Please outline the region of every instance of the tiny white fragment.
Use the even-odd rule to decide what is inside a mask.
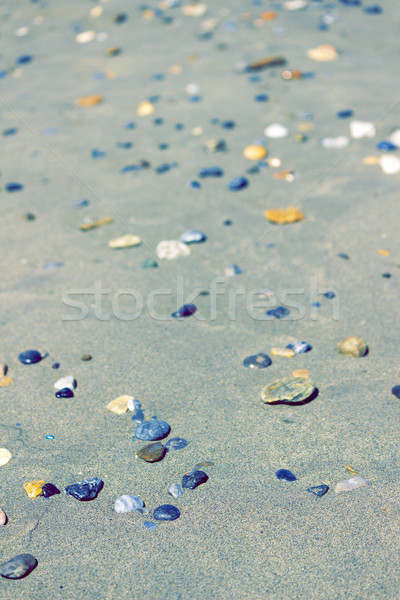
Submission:
[[[68,375],[59,379],[54,385],[55,389],[60,390],[66,388],[68,388],[72,390],[75,389],[77,384],[76,381],[72,375]]]
[[[283,125],[279,123],[274,123],[268,126],[267,126],[265,130],[264,129],[264,134],[267,138],[274,139],[279,139],[287,137],[289,133],[288,129]]]

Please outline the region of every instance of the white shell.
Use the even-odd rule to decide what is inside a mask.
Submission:
[[[165,259],[169,260],[177,258],[179,256],[187,256],[191,254],[190,248],[185,244],[177,240],[163,240],[158,244],[156,248],[156,253],[159,259]]]
[[[384,154],[379,159],[379,164],[382,170],[386,174],[396,174],[400,172],[400,161],[399,157],[392,154]]]
[[[283,125],[279,123],[274,123],[268,126],[267,126],[265,130],[264,129],[264,134],[267,138],[274,139],[279,139],[287,137],[289,133],[288,129]]]
[[[73,376],[72,375],[68,375],[59,379],[54,385],[55,389],[60,390],[66,388],[68,388],[72,390],[76,388],[76,382]]]
[[[346,481],[339,482],[336,486],[335,489],[335,493],[338,493],[346,491],[351,491],[360,487],[369,485],[367,481],[361,477],[357,476],[350,479]]]
[[[351,121],[349,125],[351,136],[354,139],[359,139],[364,137],[368,138],[372,138],[376,135],[376,131],[375,127],[372,122],[368,122],[355,120]]]

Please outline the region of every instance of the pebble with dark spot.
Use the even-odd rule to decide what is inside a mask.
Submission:
[[[167,422],[162,420],[154,419],[152,420],[141,423],[136,427],[135,432],[135,436],[139,439],[143,441],[155,441],[160,440],[168,436],[171,429]]]
[[[209,167],[202,168],[198,171],[198,175],[200,178],[213,177],[219,177],[223,176],[223,170],[219,167],[215,166],[211,166]]]
[[[20,579],[27,576],[31,572],[34,570],[38,563],[37,559],[30,554],[20,554],[11,559],[0,566],[0,575],[5,578],[10,579]]]
[[[281,481],[288,482],[296,481],[297,479],[295,475],[290,471],[286,469],[279,469],[275,474],[277,478]]]
[[[103,487],[104,483],[100,478],[96,477],[91,479],[87,479],[70,485],[65,488],[65,493],[68,494],[81,501],[90,501],[96,497]]]
[[[168,521],[177,520],[180,516],[180,512],[178,508],[172,505],[166,504],[158,507],[154,510],[153,515],[154,519],[159,520]]]
[[[302,341],[295,341],[290,343],[285,347],[292,350],[297,354],[307,353],[308,352],[312,350],[312,346],[308,342]]]
[[[267,316],[271,316],[278,319],[282,319],[290,314],[290,310],[287,308],[283,306],[278,306],[278,307],[271,309],[267,310],[266,313]]]
[[[74,393],[73,392],[70,388],[66,387],[60,390],[55,393],[56,398],[72,398],[74,397]]]
[[[256,368],[265,368],[271,365],[272,362],[269,356],[263,353],[257,353],[259,354],[249,356],[244,359],[243,363],[244,367],[251,368],[251,369]]]
[[[37,350],[28,350],[19,354],[18,358],[19,360],[22,364],[33,364],[37,363],[41,361],[43,357],[42,356]]]
[[[160,442],[157,442],[147,445],[136,452],[136,456],[141,459],[147,462],[152,463],[161,461],[164,457],[167,451],[165,447]]]
[[[208,480],[208,475],[203,471],[197,470],[199,471],[194,471],[190,473],[185,474],[182,479],[182,487],[188,489],[194,489]]]
[[[191,304],[185,304],[176,311],[170,315],[174,318],[182,318],[187,317],[193,315],[196,311],[197,309],[195,305]]]
[[[330,487],[324,484],[321,484],[321,485],[308,488],[307,491],[313,494],[318,497],[322,497],[323,496],[328,492],[329,488]]]
[[[233,191],[238,191],[245,188],[249,186],[249,181],[246,177],[240,176],[231,180],[227,185],[228,190]]]
[[[185,232],[179,237],[179,241],[180,241],[186,244],[199,243],[201,243],[207,240],[206,236],[203,232],[199,230],[192,229]]]
[[[400,385],[397,385],[393,387],[391,391],[392,391],[392,394],[396,396],[399,400],[400,398]]]

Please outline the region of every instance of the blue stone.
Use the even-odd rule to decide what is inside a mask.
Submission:
[[[145,418],[144,412],[141,408],[137,408],[133,413],[132,417],[131,418],[133,422],[139,423],[143,423]]]
[[[16,182],[10,182],[5,185],[5,188],[7,192],[13,192],[22,190],[24,186],[23,185],[23,184]]]
[[[91,153],[92,158],[100,158],[106,156],[106,152],[97,149],[93,149],[92,148]]]
[[[171,166],[169,164],[165,163],[157,167],[155,170],[157,173],[162,174],[169,171],[171,168]]]
[[[277,319],[281,319],[289,315],[291,311],[287,308],[283,306],[279,306],[273,309],[269,309],[266,313],[267,316],[271,316],[277,318]]]
[[[144,521],[143,523],[146,528],[151,531],[157,528],[157,524],[149,521]]]
[[[232,129],[236,126],[235,122],[231,120],[226,120],[228,121],[223,121],[221,124],[222,128],[227,129]]]
[[[176,311],[170,315],[174,318],[181,318],[188,317],[192,315],[196,312],[197,308],[194,304],[185,304]]]
[[[333,291],[329,291],[323,294],[325,298],[330,299],[332,299],[336,297],[336,295]]]
[[[197,103],[201,101],[202,99],[203,98],[199,95],[190,95],[187,100],[192,103]]]
[[[145,259],[142,264],[142,268],[146,269],[153,268],[158,268],[158,264],[154,259],[148,258],[149,259]]]
[[[49,270],[57,268],[60,268],[64,266],[64,263],[62,262],[55,262],[53,263],[48,263],[43,266],[43,267],[45,270]]]
[[[125,13],[118,13],[114,18],[114,22],[117,24],[121,24],[125,23],[128,19],[128,15]]]
[[[158,507],[154,510],[153,515],[154,519],[158,520],[169,521],[178,519],[180,516],[180,512],[178,508],[172,505],[166,504]]]
[[[324,484],[321,484],[321,485],[308,488],[307,491],[313,494],[318,497],[321,497],[327,493],[330,487]]]
[[[382,141],[377,144],[378,151],[379,150],[385,152],[387,152],[394,151],[398,149],[396,145],[389,141]]]
[[[396,396],[396,397],[400,399],[400,385],[397,385],[393,387],[391,391],[392,391],[392,394]]]
[[[354,111],[352,110],[342,110],[337,112],[337,117],[343,119],[350,118],[354,115]]]
[[[381,14],[383,11],[382,7],[380,5],[374,4],[376,5],[372,5],[364,7],[364,12],[368,14]]]
[[[74,397],[74,395],[73,391],[69,388],[63,388],[55,393],[56,398],[70,398]]]
[[[156,419],[156,420],[147,421],[140,424],[136,427],[135,432],[135,436],[139,439],[143,441],[155,441],[160,440],[168,436],[170,432],[170,427],[166,421],[160,420]]]
[[[21,56],[17,58],[16,63],[19,64],[26,64],[30,63],[33,59],[33,56],[31,55],[21,55]]]
[[[281,481],[290,482],[297,480],[296,476],[290,471],[285,469],[279,469],[275,474],[277,478]]]
[[[393,276],[389,273],[384,273],[383,272],[382,277],[388,279],[392,277]]]
[[[240,176],[233,179],[228,183],[227,188],[232,191],[237,191],[245,188],[249,185],[249,181],[246,177]]]
[[[155,80],[159,80],[159,81],[164,79],[164,74],[162,73],[157,73],[152,76],[152,78]]]
[[[155,126],[156,125],[162,125],[164,123],[164,119],[160,117],[156,118],[155,118],[153,122]]]
[[[156,95],[149,97],[148,100],[150,103],[155,103],[159,101],[161,97],[160,95]]]
[[[54,369],[58,369],[60,367],[60,363],[57,362],[53,364],[52,367]]]
[[[34,350],[28,350],[19,354],[18,358],[21,363],[24,364],[32,364],[37,363],[41,361],[43,357],[42,356],[38,351]]]
[[[123,174],[128,172],[137,171],[150,167],[150,163],[146,161],[139,161],[141,162],[135,164],[129,165],[127,165],[121,169],[121,173]]]
[[[60,491],[54,484],[50,483],[46,483],[42,488],[42,492],[43,496],[47,498],[53,496],[53,495],[57,495],[61,493]]]
[[[269,356],[263,353],[258,354],[249,356],[243,360],[243,366],[249,368],[265,368],[272,364],[272,362]]]
[[[180,131],[184,129],[184,125],[181,123],[177,123],[176,125],[175,123],[175,128],[176,130]]]
[[[14,580],[17,579],[21,579],[25,577],[32,571],[35,569],[38,563],[37,559],[33,556],[29,554],[21,554],[9,560],[1,565],[0,566],[0,575],[5,578]]]
[[[266,94],[257,94],[254,98],[255,101],[258,102],[267,102],[269,100],[269,96]]]
[[[169,144],[167,143],[160,143],[158,146],[159,149],[161,150],[165,150],[169,148]]]
[[[47,435],[46,434],[45,439],[53,440],[54,438],[54,436],[52,435]]]
[[[257,83],[261,81],[261,77],[258,75],[250,75],[248,79],[251,83]]]
[[[132,148],[133,144],[132,142],[117,142],[116,145],[116,147],[124,149],[128,149]]]
[[[223,223],[224,226],[231,226],[233,224],[232,220],[228,219],[226,219]]]
[[[214,177],[219,177],[223,176],[223,170],[219,167],[215,166],[211,166],[209,167],[201,168],[198,173],[199,178]]]
[[[79,208],[84,207],[89,205],[89,200],[85,199],[81,199],[74,202],[73,206],[75,207],[73,208]]]
[[[201,243],[207,240],[206,236],[203,232],[199,230],[192,229],[185,232],[179,237],[179,241],[180,241],[186,244],[197,243]]]
[[[188,443],[185,439],[177,437],[173,438],[172,438],[165,444],[165,448],[167,448],[167,450],[177,450],[185,448],[188,444]]]
[[[361,0],[339,0],[340,3],[346,6],[360,6],[361,4]]]
[[[292,350],[297,354],[300,354],[308,352],[312,350],[312,346],[308,342],[302,341],[295,341],[290,343],[285,347]]]
[[[194,489],[208,480],[208,475],[203,471],[197,470],[190,473],[185,474],[182,479],[182,487],[186,489]]]
[[[92,479],[84,480],[70,485],[65,488],[65,493],[68,494],[81,501],[90,501],[96,497],[103,487],[104,483],[100,478],[96,477]]]
[[[350,260],[350,256],[348,254],[344,253],[339,253],[338,256],[339,257],[346,260]]]
[[[133,122],[127,122],[124,126],[125,129],[132,129],[136,128],[136,124]]]
[[[201,187],[201,183],[195,180],[193,180],[188,182],[188,187],[192,189],[200,189]]]
[[[0,70],[0,79],[2,79],[6,77],[7,73],[7,71],[5,70]]]
[[[4,136],[8,136],[16,134],[18,130],[16,129],[18,128],[12,127],[14,128],[10,128],[3,130],[2,135]]]
[[[319,307],[321,306],[320,302],[316,301],[314,302],[313,303],[312,301],[311,306],[315,307]]]

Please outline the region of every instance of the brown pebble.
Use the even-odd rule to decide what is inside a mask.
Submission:
[[[164,457],[167,451],[165,447],[160,442],[156,442],[151,444],[147,445],[136,452],[136,456],[147,462],[151,463],[161,461]]]
[[[362,338],[354,336],[348,336],[341,341],[338,345],[338,352],[342,354],[347,356],[360,357],[365,356],[368,352],[368,347],[366,343]]]
[[[8,519],[6,513],[2,510],[0,508],[0,525],[5,525],[7,523]]]
[[[97,94],[93,94],[81,97],[77,100],[77,104],[82,107],[88,107],[96,105],[102,102],[103,101],[103,97],[101,95]]]
[[[88,354],[86,354],[81,357],[82,362],[83,361],[88,361],[92,360],[92,356]]]

